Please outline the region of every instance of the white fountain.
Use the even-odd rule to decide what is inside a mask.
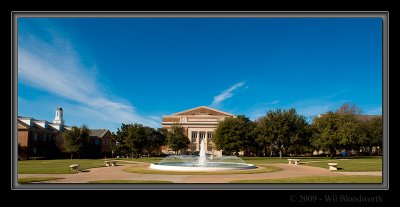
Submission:
[[[200,145],[199,163],[199,166],[206,166],[207,158],[206,160],[205,146],[204,139],[202,139]]]
[[[238,157],[234,156],[230,156],[214,157],[212,160],[207,158],[205,151],[206,148],[204,140],[201,140],[200,147],[200,152],[199,156],[183,155],[171,155],[165,158],[158,163],[152,163],[150,166],[151,169],[169,171],[185,171],[189,172],[210,171],[220,171],[235,170],[252,169],[257,167],[251,164],[246,164],[243,160]]]

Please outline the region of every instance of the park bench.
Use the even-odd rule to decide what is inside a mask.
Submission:
[[[329,167],[329,170],[333,171],[331,170],[337,170],[338,163],[328,163]]]
[[[106,166],[109,166],[107,167],[112,166],[116,166],[117,161],[115,160],[108,160],[106,161],[105,162]]]
[[[290,164],[299,165],[300,161],[300,159],[288,159],[289,164],[288,162],[289,166]]]
[[[79,166],[81,165],[77,164],[71,164],[69,167],[71,168],[71,172],[75,172],[78,173],[79,171]]]

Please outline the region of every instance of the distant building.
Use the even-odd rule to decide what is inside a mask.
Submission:
[[[112,136],[111,132],[107,129],[90,129],[90,133],[89,138],[92,139],[95,145],[100,145],[101,153],[104,156],[111,157],[112,155],[112,146],[113,148],[112,140]]]
[[[60,144],[61,140],[61,134],[71,127],[64,125],[63,115],[62,113],[62,109],[63,108],[59,107],[56,109],[55,122],[50,122],[43,120],[38,120],[30,117],[26,117],[18,116],[18,143],[21,147],[25,149],[27,156],[53,156],[56,147]]]
[[[169,116],[163,116],[162,123],[162,127],[168,129],[175,124],[180,124],[184,129],[184,133],[190,139],[191,144],[188,151],[193,152],[200,150],[200,144],[201,140],[204,140],[207,147],[206,151],[211,154],[221,154],[221,151],[217,151],[213,146],[212,139],[219,122],[223,120],[227,117],[235,117],[235,115],[205,106],[200,106],[195,108],[175,113]],[[168,154],[168,148],[163,146],[162,151]]]
[[[39,120],[29,117],[18,116],[18,143],[23,150],[27,157],[45,157],[47,158],[60,156],[60,152],[63,147],[62,134],[71,129],[71,127],[64,125],[65,122],[63,118],[63,110],[61,107],[57,107],[55,113],[55,117],[52,123],[45,120]],[[107,129],[90,129],[89,142],[93,144],[94,148],[96,148],[90,156],[93,157],[105,156],[112,157],[112,133]]]

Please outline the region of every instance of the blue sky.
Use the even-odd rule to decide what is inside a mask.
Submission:
[[[107,128],[114,132],[122,123],[138,123],[159,128],[162,116],[203,105],[236,114],[244,114],[253,120],[266,114],[267,110],[294,108],[308,118],[337,108],[345,102],[351,102],[362,108],[365,114],[382,114],[382,20],[378,18],[223,18],[18,18],[18,115],[33,117],[37,119],[53,121],[56,106],[63,106],[66,125],[88,124],[90,128]]]

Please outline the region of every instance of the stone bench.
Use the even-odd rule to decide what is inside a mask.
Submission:
[[[338,163],[328,163],[329,167],[329,170],[332,170],[330,171],[335,170],[339,170],[337,169]]]
[[[71,169],[72,174],[73,172],[78,173],[79,171],[79,166],[81,165],[77,164],[72,164],[69,166]]]
[[[105,163],[107,167],[112,166],[116,166],[117,161],[115,160],[109,160],[105,161]]]
[[[287,164],[291,165],[291,164],[295,165],[299,165],[300,161],[300,159],[287,159],[289,163]]]

